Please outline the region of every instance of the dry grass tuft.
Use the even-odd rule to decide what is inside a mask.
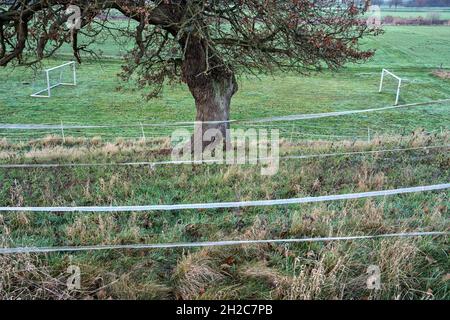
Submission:
[[[354,179],[358,186],[358,189],[364,192],[364,191],[377,190],[381,190],[386,182],[386,178],[384,172],[375,172],[375,168],[371,164],[364,162],[358,169]]]
[[[9,147],[10,144],[8,142],[6,138],[2,138],[1,140],[0,138],[0,148],[5,148]]]
[[[267,262],[263,261],[259,261],[254,263],[245,265],[238,270],[238,274],[245,279],[255,279],[259,281],[263,281],[269,285],[272,289],[273,299],[282,299],[289,288],[292,284],[292,278],[282,275],[279,271],[274,268],[267,267]]]
[[[207,249],[206,249],[193,253],[189,253],[183,256],[175,267],[173,274],[175,285],[175,293],[177,298],[185,300],[201,298],[210,285],[217,285],[217,283],[224,279],[224,275],[215,269],[214,264]]]
[[[363,230],[367,232],[386,232],[390,229],[385,225],[384,212],[384,203],[377,204],[374,200],[370,199],[366,201],[364,206],[361,210],[357,210],[352,214],[355,216],[355,220],[359,222],[358,224],[359,230]]]
[[[269,228],[267,220],[263,217],[259,216],[257,216],[254,221],[251,227],[244,232],[242,239],[247,240],[253,240],[264,239],[268,237],[269,235]]]
[[[416,259],[419,253],[419,250],[412,239],[401,239],[397,240],[382,240],[380,243],[380,248],[377,252],[376,261],[377,259],[377,264],[380,268],[382,276],[381,282],[384,290],[391,292],[393,297],[401,298],[403,294],[407,291],[409,285],[412,285],[418,276],[417,271],[417,263]]]
[[[253,172],[242,167],[243,166],[236,165],[232,165],[227,168],[223,176],[224,181],[225,183],[229,183],[235,181],[247,180],[247,179],[253,175]]]
[[[99,242],[107,244],[116,242],[115,235],[120,228],[112,215],[98,215],[94,218],[85,214],[84,216],[78,216],[72,224],[67,226],[65,230],[65,234],[68,239],[74,243],[97,243]]]
[[[329,224],[332,214],[328,211],[326,206],[321,205],[312,208],[310,212],[305,212],[295,211],[292,216],[292,220],[290,230],[290,234],[297,236],[325,236],[329,234],[330,230]]]
[[[42,299],[52,299],[61,300],[74,298],[73,293],[69,292],[67,288],[66,281],[63,275],[59,275],[55,277],[51,275],[48,267],[44,265],[39,259],[28,255],[16,255],[12,256],[6,255],[0,255],[0,300],[16,299],[20,296],[20,299],[29,299],[33,300]]]
[[[171,289],[164,285],[153,282],[145,281],[139,281],[133,278],[131,274],[127,274],[122,276],[116,281],[109,285],[107,291],[106,289],[107,296],[112,296],[118,299],[122,299],[133,300],[140,299],[155,300],[153,299],[163,300],[170,299],[171,295]]]
[[[285,294],[285,299],[296,300],[305,300],[320,299],[326,297],[329,299],[340,299],[343,291],[342,285],[346,282],[342,280],[346,273],[346,265],[348,257],[338,250],[339,245],[330,245],[325,248],[317,255],[313,254],[311,258],[305,260],[297,258],[294,268],[294,274],[289,287]]]

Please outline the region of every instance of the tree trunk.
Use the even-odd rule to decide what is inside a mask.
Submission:
[[[227,129],[230,129],[230,111],[231,99],[236,91],[237,86],[233,75],[229,75],[221,79],[210,79],[208,85],[197,88],[193,91],[199,91],[194,96],[196,107],[196,120],[194,134],[195,143],[200,144],[200,140],[203,149],[212,142],[218,143],[223,141],[226,145],[229,139]],[[214,134],[215,138],[211,141],[206,135]]]
[[[213,144],[224,143],[224,147],[228,146],[229,138],[227,130],[230,128],[230,106],[233,95],[237,92],[238,88],[234,73],[230,70],[224,67],[222,62],[208,55],[208,51],[204,42],[200,39],[196,39],[190,38],[185,45],[185,57],[183,61],[183,77],[189,88],[195,100],[196,109],[197,113],[194,134],[191,143],[193,152],[197,146],[197,152],[201,145],[201,152],[207,146]],[[207,137],[208,141],[204,141],[204,137],[210,135],[215,132],[213,139]]]

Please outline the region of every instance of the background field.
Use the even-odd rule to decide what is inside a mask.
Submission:
[[[382,7],[381,10],[382,17],[390,16],[404,18],[417,18],[415,17],[429,18],[432,16],[439,19],[450,19],[450,8],[434,7],[419,7],[421,8],[413,7],[404,7],[394,8]]]
[[[311,244],[246,246],[195,250],[110,251],[73,254],[0,256],[0,298],[173,299],[450,299],[448,238],[423,238]],[[239,166],[97,167],[42,169],[0,169],[0,206],[121,205],[189,203],[272,199],[358,192],[449,182],[448,131],[450,122],[449,103],[349,116],[273,124],[283,132],[282,154],[314,154],[439,146],[435,149],[384,153],[377,155],[344,156],[296,161],[282,161],[279,173],[273,177],[260,176],[260,166]],[[305,237],[377,234],[396,232],[449,230],[448,191],[384,198],[270,208],[252,208],[237,210],[178,211],[169,213],[153,212],[122,214],[42,214],[18,212],[0,215],[0,247],[114,244]],[[382,94],[377,93],[381,68],[388,68],[407,80],[400,99],[403,104],[450,98],[450,81],[431,75],[436,68],[450,69],[450,27],[387,27],[384,36],[365,40],[364,46],[377,49],[376,57],[363,65],[350,65],[336,73],[325,72],[307,77],[291,74],[262,75],[258,78],[240,77],[240,91],[233,100],[232,119],[251,119],[302,113],[314,113],[390,106],[395,100],[395,83]],[[184,85],[167,86],[161,99],[147,101],[127,83],[124,91],[117,91],[120,61],[106,59],[99,62],[87,61],[78,68],[79,84],[76,88],[58,88],[51,99],[41,100],[28,97],[33,90],[33,71],[22,68],[0,69],[0,123],[57,124],[146,124],[194,120],[195,110],[192,98]],[[90,130],[65,130],[67,140],[60,139],[60,130],[42,131],[0,130],[0,163],[93,163],[159,160],[167,159],[170,144],[168,139],[137,141],[142,135],[140,127]],[[82,272],[82,290],[69,292],[66,287],[68,265],[80,265]],[[373,291],[366,288],[367,268],[371,265],[381,266],[383,290]],[[166,127],[145,127],[146,137],[169,136],[172,128]],[[110,38],[98,47],[113,57],[120,53]],[[67,55],[45,62],[45,66],[53,66],[67,60]],[[30,141],[31,137],[44,137],[51,133],[57,135]],[[367,142],[367,128],[373,133]]]
[[[440,67],[450,68],[450,27],[386,27],[386,34],[378,38],[365,40],[365,46],[377,49],[377,55],[364,65],[351,65],[337,73],[324,72],[306,77],[290,74],[262,75],[258,78],[240,77],[240,89],[232,104],[232,118],[237,120],[303,113],[313,113],[381,107],[392,105],[395,99],[395,81],[387,82],[386,89],[382,94],[377,94],[381,68],[388,68],[406,80],[401,96],[400,104],[431,101],[450,97],[449,81],[432,76],[432,71]],[[107,125],[124,124],[133,125],[194,120],[195,113],[194,102],[185,85],[181,84],[167,87],[160,99],[146,101],[143,97],[144,92],[134,91],[132,85],[122,83],[116,76],[120,71],[120,61],[109,60],[98,62],[87,61],[78,68],[79,87],[55,88],[52,99],[38,99],[27,96],[37,89],[32,70],[21,68],[0,70],[0,76],[5,80],[0,87],[0,105],[1,123],[23,123],[74,124]],[[448,104],[434,106],[426,106],[371,114],[300,122],[276,125],[283,130],[285,136],[291,136],[294,124],[294,137],[300,134],[339,135],[360,137],[366,136],[368,127],[381,134],[401,131],[408,132],[419,127],[431,131],[449,127]],[[68,131],[67,135],[82,136],[102,136],[105,140],[120,136],[133,138],[142,136],[141,128],[124,129]],[[0,135],[16,140],[32,135],[39,137],[52,132],[27,132],[0,130]],[[147,136],[165,136],[171,133],[169,128],[144,128]],[[113,54],[116,47],[110,43],[105,45],[105,55]],[[63,63],[67,58],[45,62],[48,67]],[[115,90],[121,85],[126,88],[121,91]],[[37,79],[43,79],[42,74],[38,74]],[[60,134],[58,129],[52,133]]]

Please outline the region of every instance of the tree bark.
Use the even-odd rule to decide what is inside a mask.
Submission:
[[[207,44],[200,39],[190,38],[185,43],[185,56],[183,62],[183,77],[188,86],[190,91],[194,98],[197,112],[194,134],[191,142],[193,149],[201,145],[202,150],[213,142],[216,144],[223,142],[226,148],[229,144],[229,137],[226,130],[230,128],[230,113],[231,99],[238,89],[235,74],[230,70],[224,67],[224,64],[220,61],[208,54]],[[206,132],[212,133],[211,129],[215,129],[218,135],[210,141],[203,141]]]

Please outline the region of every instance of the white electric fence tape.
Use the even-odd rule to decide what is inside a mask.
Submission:
[[[204,164],[223,164],[225,161],[215,160],[183,161],[179,161],[139,162],[108,163],[70,163],[60,164],[56,163],[40,164],[0,164],[0,168],[6,169],[47,168],[76,167],[123,166],[159,166],[163,165]],[[423,150],[427,150],[449,148],[450,145],[442,145],[440,146],[431,146],[423,147],[405,148],[387,149],[379,150],[361,151],[338,153],[300,155],[282,156],[278,158],[270,157],[266,157],[255,159],[249,159],[249,162],[257,162],[275,160],[294,160],[331,157],[358,155],[370,155],[382,153]]]
[[[435,236],[446,236],[450,234],[449,232],[413,232],[409,233],[401,233],[385,234],[369,236],[353,236],[309,238],[293,239],[252,240],[219,241],[215,242],[170,243],[144,244],[116,245],[81,246],[44,247],[27,247],[5,248],[0,248],[0,254],[20,254],[41,253],[64,252],[101,251],[102,250],[133,250],[156,249],[196,248],[201,247],[210,247],[233,246],[245,245],[266,244],[281,244],[315,242],[353,241],[358,240],[366,240],[386,238],[403,238],[412,237]]]
[[[263,123],[267,122],[288,121],[293,121],[309,119],[313,119],[329,117],[334,117],[346,115],[365,113],[383,111],[393,109],[403,108],[408,107],[420,106],[450,102],[450,99],[446,99],[442,100],[439,100],[421,103],[416,103],[401,105],[376,108],[342,111],[333,112],[314,114],[306,114],[292,115],[277,117],[272,117],[258,120],[248,121],[244,122],[251,123]]]
[[[386,190],[359,193],[310,197],[272,200],[247,201],[237,202],[206,203],[190,204],[162,205],[132,206],[96,206],[74,207],[0,207],[0,212],[51,212],[55,213],[68,212],[132,212],[157,211],[194,210],[205,209],[217,209],[236,208],[266,206],[273,206],[297,204],[312,203],[341,200],[359,199],[371,197],[388,196],[421,192],[442,190],[450,188],[450,183],[443,184]]]
[[[401,105],[366,109],[341,111],[313,114],[301,114],[250,120],[209,121],[204,121],[203,124],[226,123],[263,123],[283,121],[292,121],[330,117],[373,112],[409,107],[439,104],[450,102],[450,99],[441,99],[443,100],[438,100]],[[64,125],[64,129],[91,129],[112,128],[143,127],[178,126],[194,125],[198,122],[167,122],[163,123],[126,125]],[[62,125],[58,124],[0,124],[0,129],[34,130],[50,130],[48,129],[60,130]]]

